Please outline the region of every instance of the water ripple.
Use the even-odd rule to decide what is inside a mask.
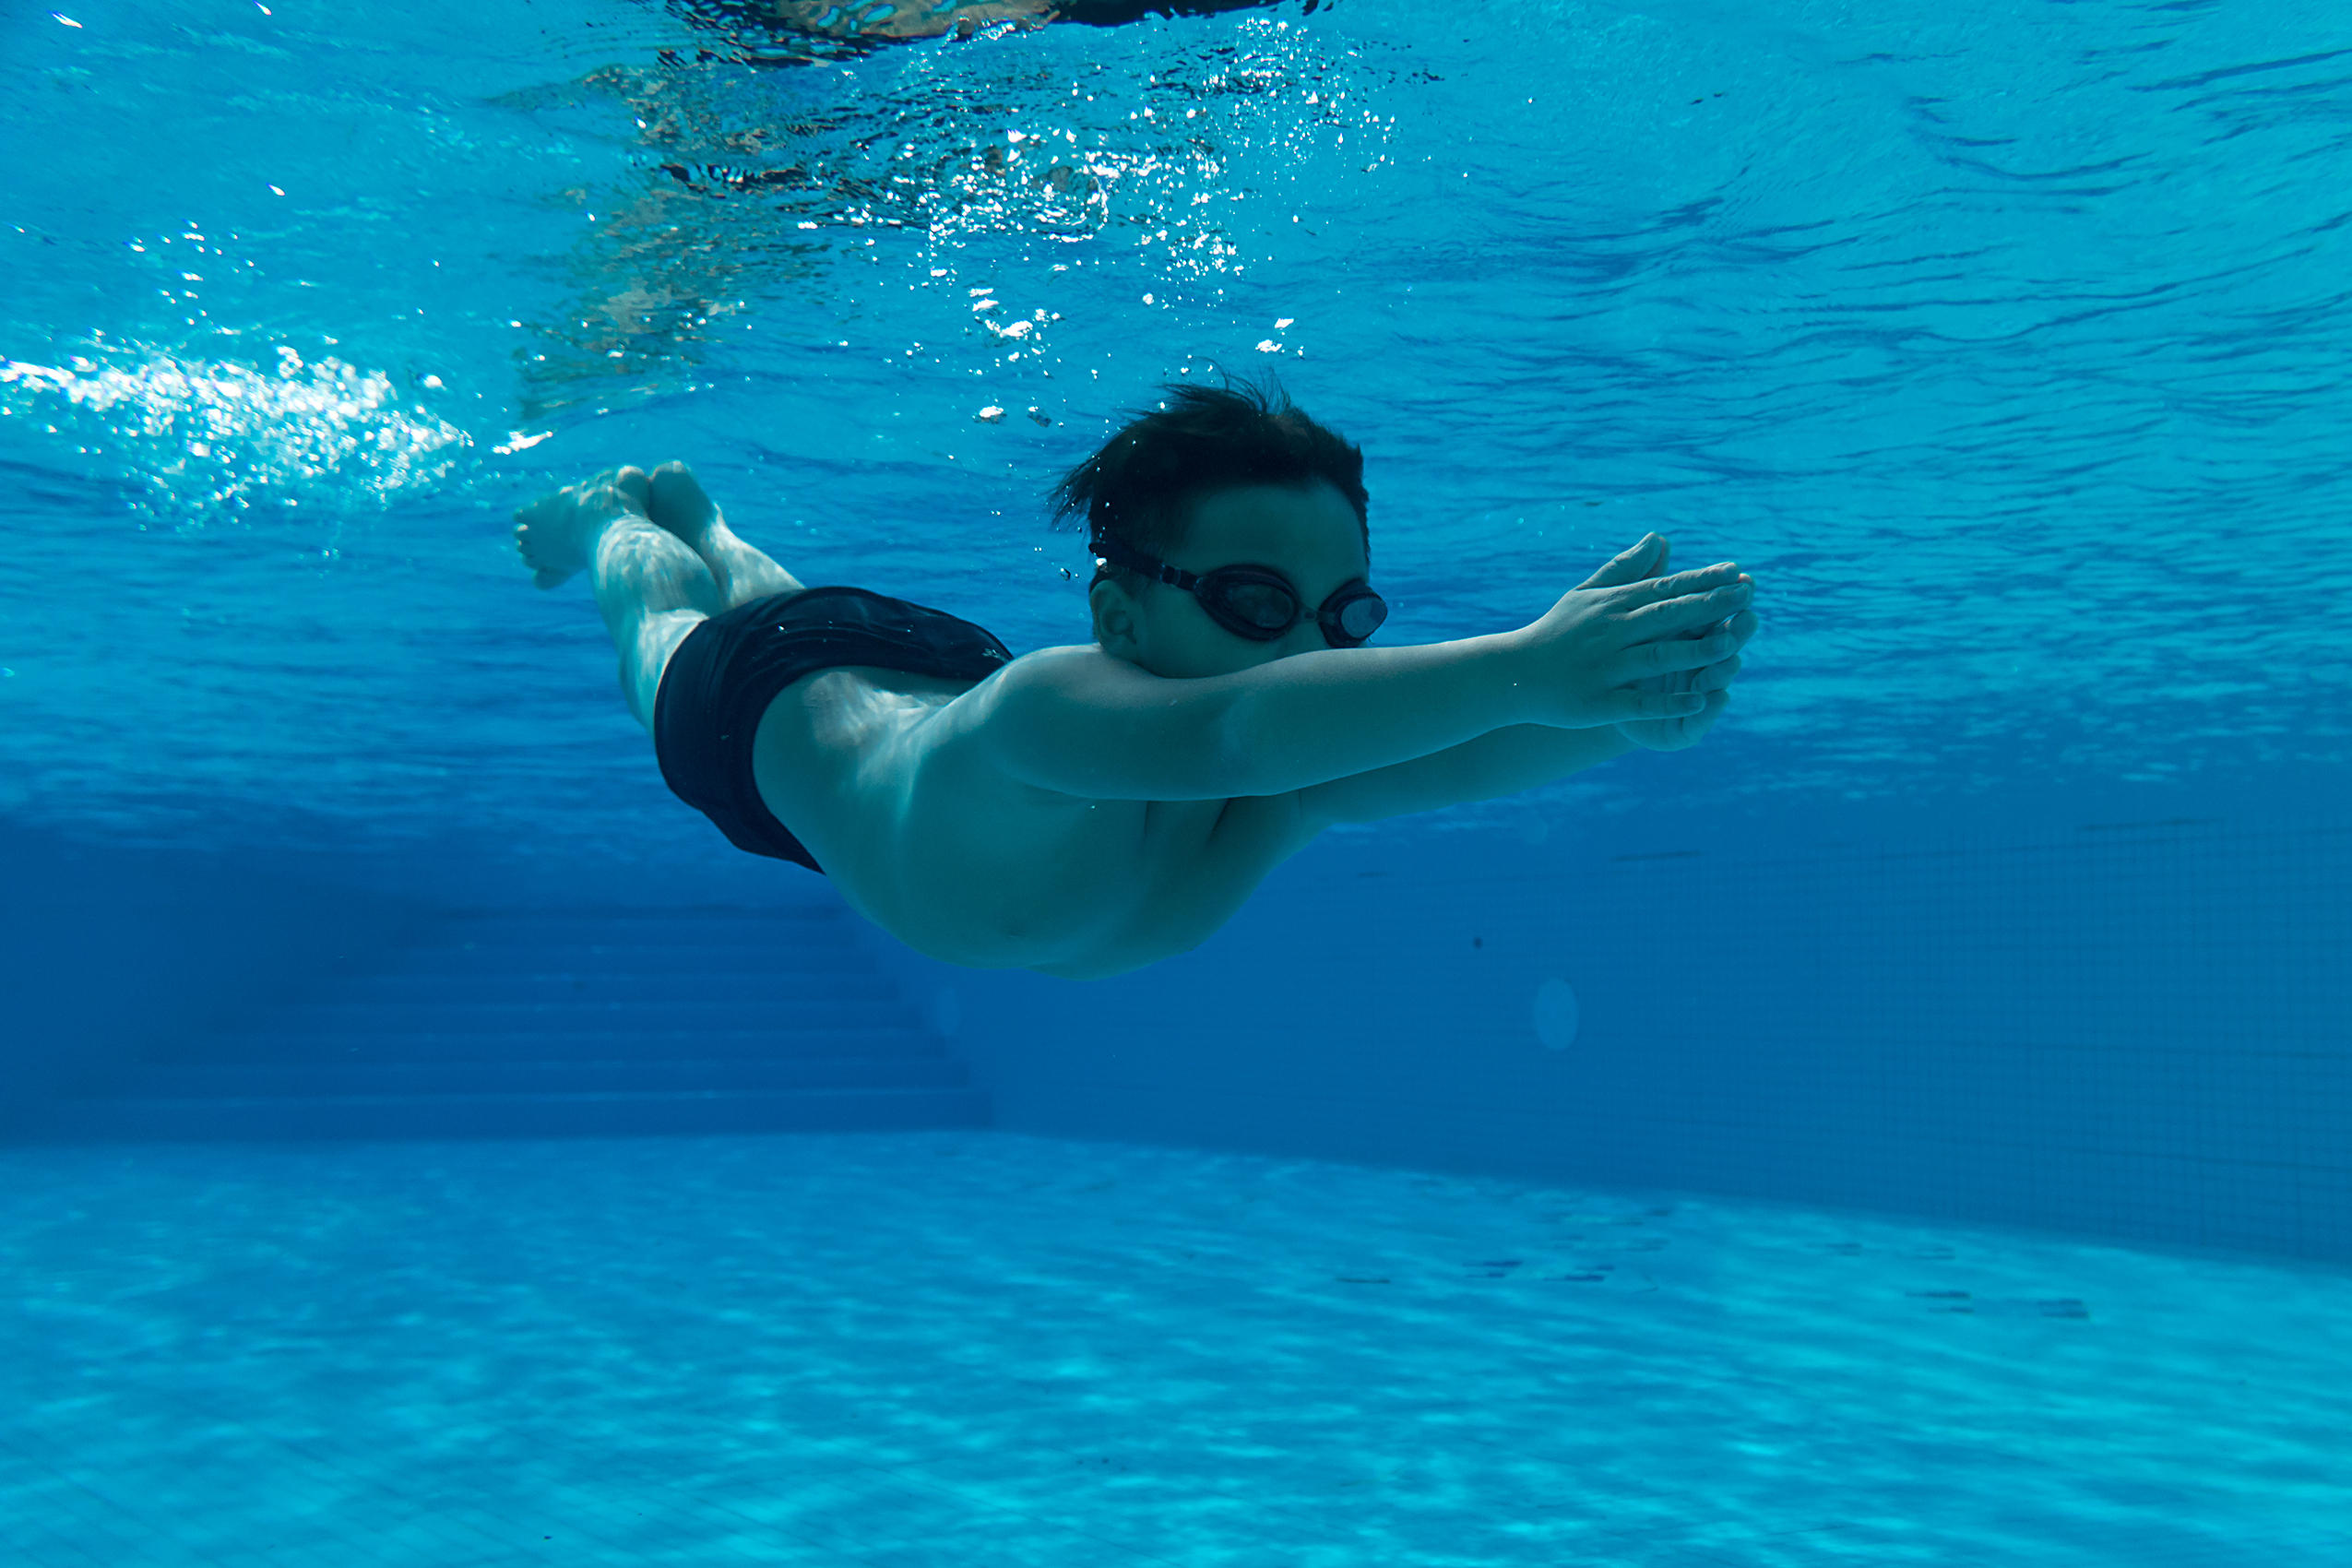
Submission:
[[[126,833],[306,802],[323,836],[422,832],[454,822],[520,837],[641,842],[666,806],[583,596],[535,596],[507,541],[507,511],[535,490],[622,460],[693,459],[744,532],[809,580],[858,582],[943,604],[1026,647],[1085,636],[1073,540],[1044,529],[1043,491],[1164,379],[1274,365],[1300,403],[1367,450],[1374,566],[1406,642],[1523,625],[1614,551],[1657,528],[1685,563],[1736,557],[1757,575],[1763,624],[1723,725],[1691,756],[1444,818],[1473,825],[1627,793],[1884,794],[2352,763],[2352,674],[2338,624],[2352,582],[2340,367],[2352,348],[2352,33],[2336,7],[1894,6],[1763,15],[1712,1],[1476,0],[1443,9],[1377,0],[900,42],[776,35],[749,6],[571,0],[478,15],[354,0],[328,33],[255,7],[192,33],[139,12],[30,28],[0,102],[15,200],[0,235],[0,469],[19,571],[0,583],[8,804],[29,815]],[[105,635],[55,582],[107,584]]]

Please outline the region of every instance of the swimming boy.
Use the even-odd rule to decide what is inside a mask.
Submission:
[[[858,588],[808,588],[732,532],[687,468],[621,469],[545,497],[518,512],[517,544],[545,588],[585,567],[620,653],[624,697],[650,732],[666,781],[742,848],[822,870],[858,910],[916,949],[953,963],[1087,979],[1117,974],[1195,947],[1230,917],[1266,874],[1332,824],[1378,819],[1520,791],[1641,747],[1673,751],[1695,743],[1721,711],[1755,623],[1750,578],[1730,563],[1666,576],[1668,541],[1648,534],[1524,628],[1426,646],[1367,647],[1386,609],[1370,585],[1361,453],[1289,406],[1229,389],[1180,384],[1058,485],[1059,517],[1085,510],[1099,566],[1088,595],[1095,641],[1017,657],[974,624]]]

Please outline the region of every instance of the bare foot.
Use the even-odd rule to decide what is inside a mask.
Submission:
[[[720,512],[685,464],[674,460],[661,464],[649,475],[647,513],[653,520],[700,553],[704,552],[714,529],[724,529]]]
[[[649,478],[647,512],[652,520],[695,551],[712,573],[724,604],[731,607],[766,595],[798,590],[802,586],[767,556],[735,535],[686,465],[672,460],[657,468]]]
[[[518,550],[534,573],[534,581],[541,589],[553,588],[587,565],[593,540],[615,517],[630,513],[647,515],[649,493],[649,479],[642,469],[624,466],[538,499],[516,512],[515,537]]]

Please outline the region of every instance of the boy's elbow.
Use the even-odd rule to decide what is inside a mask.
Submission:
[[[1245,723],[1236,721],[1231,700],[1221,695],[1204,701],[1198,693],[1188,693],[1143,723],[1123,722],[1109,727],[1092,751],[1101,772],[1102,795],[1168,801],[1225,799],[1257,793],[1256,778],[1261,768]]]
[[[1245,721],[1238,721],[1232,700],[1220,694],[1205,701],[1197,692],[1184,694],[1154,715],[1131,714],[1104,721],[1104,716],[1090,714],[1092,732],[1069,735],[1074,780],[1083,784],[1072,792],[1098,797],[1170,801],[1224,799],[1261,792],[1256,778],[1262,769]]]
[[[1262,743],[1256,722],[1257,707],[1247,691],[1227,693],[1204,715],[1203,734],[1196,743],[1206,776],[1201,782],[1201,798],[1239,798],[1281,792],[1266,777],[1272,749]]]

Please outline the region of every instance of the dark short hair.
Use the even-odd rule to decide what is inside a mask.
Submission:
[[[1347,497],[1359,519],[1369,557],[1368,494],[1361,481],[1362,452],[1294,407],[1277,381],[1270,396],[1246,382],[1237,391],[1229,376],[1221,388],[1186,382],[1160,386],[1169,399],[1157,410],[1133,417],[1096,454],[1063,476],[1049,493],[1055,527],[1075,526],[1071,519],[1083,515],[1089,542],[1108,539],[1158,558],[1182,544],[1194,504],[1210,493],[1249,485],[1302,485],[1322,478]],[[1099,566],[1093,580],[1133,575]]]

